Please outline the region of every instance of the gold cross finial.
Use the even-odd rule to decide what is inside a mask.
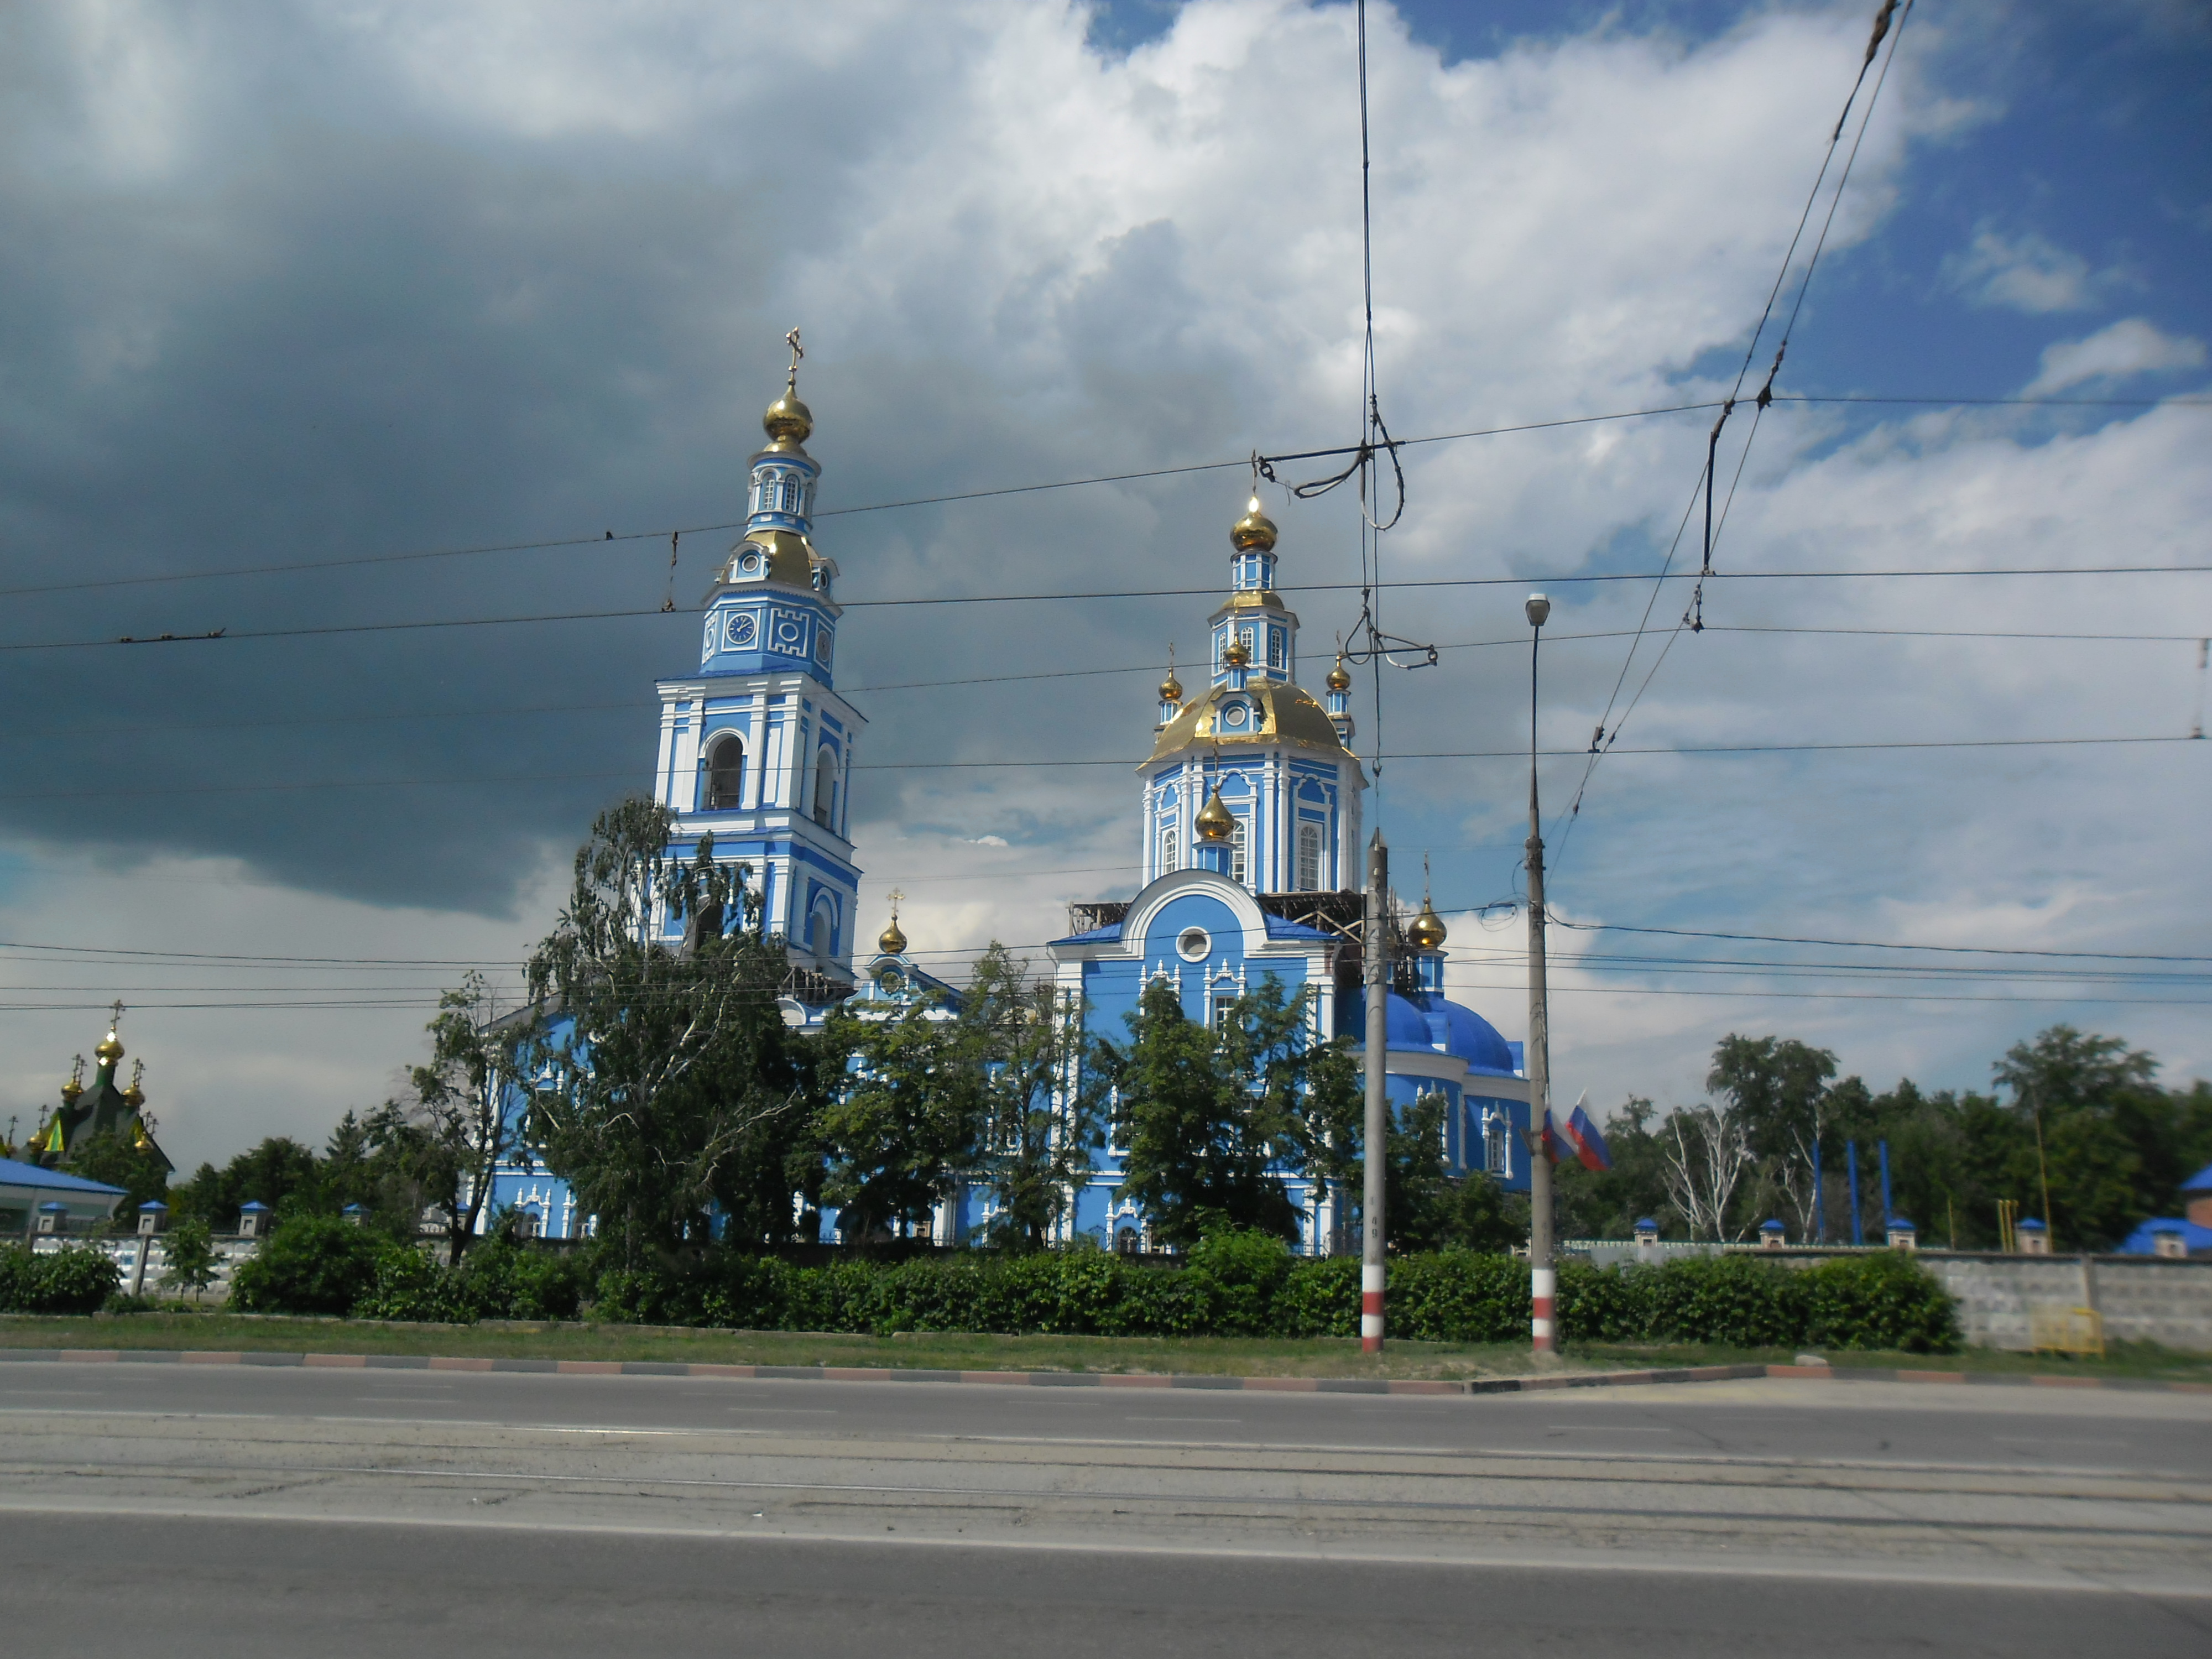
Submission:
[[[905,896],[902,892],[894,889],[887,895],[891,908],[892,920],[896,921],[898,914],[898,907]]]
[[[797,368],[805,354],[801,343],[799,328],[795,327],[784,337],[791,349],[792,356],[787,379],[787,388],[794,390]]]
[[[118,999],[111,1005],[111,1037],[117,1036],[119,1032],[120,1023],[125,1009],[125,1004]]]

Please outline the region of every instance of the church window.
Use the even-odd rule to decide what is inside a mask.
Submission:
[[[1503,1178],[1511,1175],[1506,1121],[1502,1114],[1486,1113],[1484,1120],[1485,1167],[1488,1174]]]
[[[1279,628],[1271,628],[1268,631],[1267,662],[1271,668],[1280,670],[1286,666],[1286,631]]]
[[[809,946],[818,968],[826,968],[832,955],[834,932],[832,921],[826,906],[814,910],[811,917]]]
[[[1231,878],[1240,884],[1247,883],[1248,855],[1247,821],[1240,817],[1236,819],[1231,846]]]
[[[1231,1027],[1238,999],[1230,995],[1216,995],[1212,998],[1212,1028],[1218,1032],[1224,1032]]]
[[[713,740],[707,753],[703,811],[732,810],[740,807],[744,778],[744,755],[742,742],[735,734],[725,733]]]
[[[1168,873],[1178,869],[1178,838],[1176,828],[1171,823],[1162,831],[1159,873]]]
[[[1297,866],[1297,886],[1299,890],[1316,891],[1321,888],[1322,830],[1320,824],[1307,823],[1300,824],[1298,830]]]
[[[812,811],[816,823],[827,828],[833,824],[836,765],[835,754],[825,747],[818,753]]]

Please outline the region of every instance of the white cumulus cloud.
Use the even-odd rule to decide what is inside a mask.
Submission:
[[[2201,368],[2207,361],[2204,343],[2191,337],[2167,335],[2142,318],[2125,319],[2082,339],[2055,343],[2042,351],[2039,374],[2024,388],[2027,395],[2049,395],[2097,380],[2119,380],[2151,372]]]

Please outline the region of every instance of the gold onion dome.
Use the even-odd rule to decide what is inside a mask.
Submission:
[[[1415,951],[1425,953],[1441,949],[1448,936],[1445,925],[1425,896],[1423,907],[1408,928],[1408,939]]]
[[[1164,701],[1179,703],[1183,695],[1183,688],[1170,667],[1167,678],[1160,684],[1159,695]]]
[[[895,911],[891,919],[878,938],[879,950],[886,955],[899,955],[903,953],[909,942],[899,927]]]
[[[125,1052],[114,1029],[111,1029],[106,1038],[95,1049],[95,1056],[104,1065],[112,1065],[120,1059]]]
[[[763,427],[775,447],[800,447],[811,434],[812,425],[811,410],[797,396],[794,381],[787,385],[786,392],[768,408],[763,417]]]
[[[74,1076],[61,1087],[60,1095],[65,1103],[73,1105],[84,1091],[84,1086],[79,1078]]]
[[[1224,664],[1231,667],[1243,667],[1249,665],[1250,653],[1243,641],[1241,631],[1232,629],[1224,651]]]
[[[1352,678],[1344,665],[1344,659],[1340,653],[1334,665],[1326,678],[1326,684],[1328,690],[1334,692],[1346,692],[1351,689]]]
[[[1224,804],[1217,784],[1210,798],[1196,817],[1194,826],[1199,837],[1207,842],[1220,842],[1231,839],[1235,828],[1235,820]]]
[[[1278,526],[1263,513],[1257,495],[1249,499],[1246,514],[1231,528],[1232,544],[1238,551],[1272,550],[1278,538]]]

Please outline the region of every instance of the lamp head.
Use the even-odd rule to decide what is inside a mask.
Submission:
[[[1540,629],[1548,618],[1551,610],[1551,603],[1547,596],[1540,592],[1528,595],[1525,604],[1525,611],[1532,628]]]

